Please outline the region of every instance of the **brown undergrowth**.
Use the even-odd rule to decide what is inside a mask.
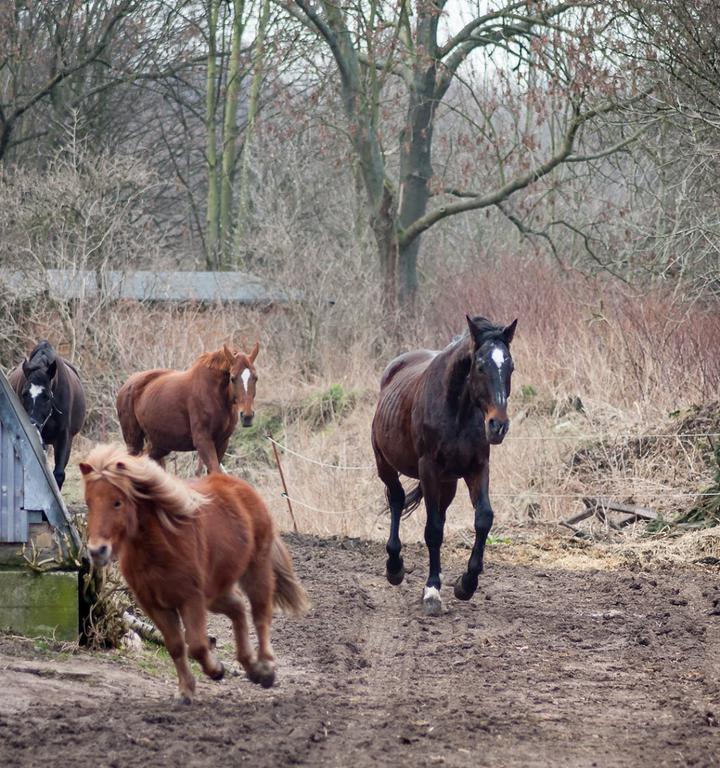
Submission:
[[[381,370],[397,352],[422,345],[439,348],[464,329],[464,313],[484,314],[501,323],[520,318],[512,352],[516,363],[510,407],[512,426],[504,445],[492,449],[491,492],[498,525],[558,521],[582,509],[582,496],[603,496],[658,509],[666,520],[691,514],[705,497],[695,496],[716,484],[710,438],[685,439],[677,434],[717,432],[717,383],[720,378],[720,317],[715,304],[687,300],[662,288],[641,293],[602,279],[562,273],[543,264],[505,261],[473,280],[470,275],[433,275],[413,321],[385,323],[368,288],[359,287],[350,297],[337,290],[335,301],[252,309],[226,306],[113,304],[77,307],[64,318],[76,326],[71,347],[51,306],[13,315],[15,341],[0,350],[6,370],[39,338],[48,338],[78,365],[88,392],[89,418],[83,439],[78,441],[73,461],[97,441],[120,439],[113,398],[130,372],[156,367],[186,368],[202,353],[226,342],[245,349],[260,340],[255,427],[236,431],[225,461],[226,469],[246,477],[260,488],[283,530],[294,527],[267,435],[277,440],[295,520],[300,531],[379,538],[386,535],[384,490],[375,473],[369,433]],[[470,531],[472,514],[465,490],[461,488],[448,517],[449,531]],[[422,540],[423,513],[402,522],[405,540]],[[180,454],[169,461],[171,471],[192,475],[196,458]],[[74,466],[70,470],[66,494],[80,502]]]

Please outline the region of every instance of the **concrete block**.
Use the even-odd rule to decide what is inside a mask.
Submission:
[[[0,629],[7,630],[29,637],[41,636],[52,637],[58,640],[74,642],[78,639],[79,608],[78,601],[78,574],[74,572],[56,572],[36,574],[27,570],[21,571],[8,570],[0,572]]]

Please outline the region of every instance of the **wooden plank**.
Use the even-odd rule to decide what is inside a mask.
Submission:
[[[590,508],[592,509],[587,509],[565,521],[567,525],[571,526],[593,515],[595,512],[594,508]]]
[[[639,518],[649,520],[657,520],[657,513],[653,510],[637,506],[620,503],[601,497],[588,497],[583,499],[584,503],[595,508],[600,507],[604,509],[633,515]]]

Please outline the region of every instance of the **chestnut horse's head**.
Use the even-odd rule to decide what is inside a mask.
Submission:
[[[89,463],[81,462],[79,466],[82,474],[85,488],[85,500],[88,508],[87,523],[87,541],[88,551],[94,564],[101,567],[109,563],[114,553],[119,554],[119,550],[126,539],[134,534],[137,528],[137,513],[134,502],[116,483],[112,482],[108,475],[108,470],[119,475],[127,468],[123,461],[117,460],[112,465],[99,468]]]
[[[87,540],[88,550],[94,564],[101,567],[108,564],[114,554],[119,555],[124,544],[139,534],[142,540],[144,534],[139,528],[139,510],[157,518],[161,524],[170,530],[175,530],[174,521],[190,518],[207,499],[184,484],[182,480],[166,473],[159,465],[146,456],[129,456],[122,447],[111,445],[98,445],[88,456],[85,462],[80,463],[88,512],[87,521]]]
[[[241,422],[243,427],[251,427],[254,416],[254,402],[256,391],[256,386],[258,378],[254,363],[259,350],[259,342],[257,342],[249,354],[238,352],[233,353],[226,350],[234,358],[230,370],[230,384],[234,401],[239,404],[241,415]]]
[[[469,384],[472,401],[484,412],[486,438],[490,444],[500,444],[509,430],[509,421],[507,413],[507,400],[511,391],[511,378],[514,366],[510,351],[510,345],[516,328],[517,318],[507,327],[495,327],[483,318],[471,318],[467,316],[468,325],[473,344],[473,349],[469,377]]]

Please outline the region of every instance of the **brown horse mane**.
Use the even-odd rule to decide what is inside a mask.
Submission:
[[[97,445],[89,454],[85,463],[91,466],[93,471],[86,476],[86,480],[105,479],[117,488],[134,503],[149,500],[153,502],[153,509],[163,525],[171,530],[176,530],[170,518],[185,519],[193,516],[208,501],[207,497],[190,488],[181,480],[167,473],[156,463],[146,456],[130,456],[120,445]]]
[[[217,350],[205,353],[198,357],[193,366],[202,367],[223,372],[230,372],[234,363],[233,353],[225,346]]]

